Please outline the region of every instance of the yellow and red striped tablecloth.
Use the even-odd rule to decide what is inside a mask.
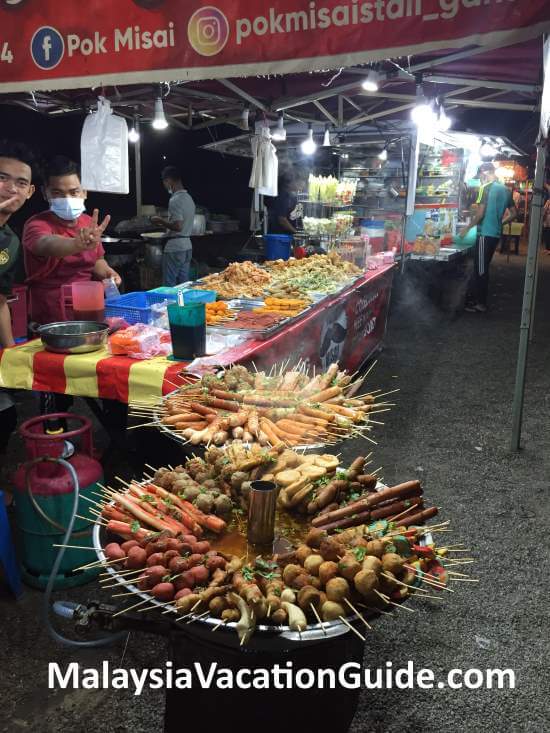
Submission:
[[[155,401],[172,390],[183,381],[177,375],[185,364],[181,362],[174,362],[164,357],[141,361],[121,356],[113,356],[105,349],[85,354],[76,355],[56,354],[45,350],[39,338],[0,352],[0,387],[15,389],[45,391],[76,396],[117,400],[124,403],[136,401]]]

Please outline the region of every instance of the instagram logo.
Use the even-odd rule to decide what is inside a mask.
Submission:
[[[189,21],[188,26],[188,38],[191,45],[196,52],[203,56],[212,56],[220,53],[225,46],[229,36],[229,23],[224,13],[214,6],[206,6],[194,12]]]

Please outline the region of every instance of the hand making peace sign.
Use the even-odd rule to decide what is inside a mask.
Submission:
[[[98,209],[94,209],[92,217],[92,222],[90,226],[79,229],[76,238],[75,236],[78,251],[93,249],[100,243],[102,235],[109,223],[111,218],[110,215],[106,215],[101,224],[98,223],[99,215]]]

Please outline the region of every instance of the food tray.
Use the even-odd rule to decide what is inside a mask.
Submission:
[[[342,621],[326,621],[321,624],[317,623],[309,623],[307,629],[299,633],[291,631],[289,626],[261,624],[255,627],[254,634],[260,633],[274,635],[296,642],[315,641],[339,636],[348,633],[349,629]],[[119,575],[114,567],[107,565],[105,569],[121,587],[133,592],[142,599],[164,611],[172,610],[175,615],[177,613],[175,606],[167,604],[154,598],[131,583],[124,580],[124,576]],[[103,550],[109,540],[109,533],[99,522],[99,516],[94,523],[92,533],[93,545],[99,561],[108,562]],[[199,623],[208,628],[220,625],[217,617],[208,616],[194,619],[194,623]],[[432,533],[427,533],[422,539],[420,544],[424,545],[432,543]],[[365,609],[362,614],[370,620],[381,615]],[[345,617],[349,623],[359,619],[355,613]],[[228,622],[223,627],[236,630],[236,622]],[[378,482],[376,490],[387,488],[384,484]],[[146,485],[147,481],[135,482],[141,485]]]
[[[179,444],[187,444],[187,440],[170,429],[170,427],[161,422],[161,415],[155,410],[163,403],[157,403],[152,419],[160,431]],[[321,450],[325,448],[327,444],[319,442],[321,443],[298,445],[293,447],[294,450],[310,451],[311,450]],[[173,390],[172,392],[163,396],[162,401],[163,402],[178,392],[178,390]],[[193,446],[193,450],[198,453],[206,447],[201,444],[197,446]],[[222,447],[223,448],[232,442],[231,440]],[[241,331],[234,330],[238,333]]]
[[[340,621],[333,621],[320,624],[309,624],[306,630],[300,633],[292,631],[288,626],[259,624],[254,630],[254,634],[260,633],[276,635],[287,640],[299,642],[319,640],[342,635],[349,631],[348,627]],[[114,568],[108,566],[104,569],[111,574],[121,587],[133,592],[141,599],[150,601],[151,605],[159,606],[159,610],[166,611],[170,608],[174,613],[174,620],[179,617],[174,606],[166,604],[153,598],[149,595],[130,583],[126,583],[123,576],[121,577]],[[98,559],[104,562],[108,561],[102,549],[107,543],[108,534],[96,520],[92,533],[94,546]],[[202,624],[207,627],[213,627],[219,624],[220,618],[208,616],[197,619],[193,622]],[[229,622],[224,625],[225,628],[236,628],[236,622]],[[351,615],[346,618],[351,622],[357,619],[357,615]]]

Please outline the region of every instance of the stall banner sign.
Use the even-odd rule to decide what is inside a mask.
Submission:
[[[267,2],[251,0],[177,0],[88,0],[84,4],[75,0],[0,0],[0,92],[76,88],[89,85],[197,80],[277,73],[291,73],[358,64],[387,58],[474,45],[505,45],[528,40],[550,30],[550,3],[546,0],[285,0]]]

